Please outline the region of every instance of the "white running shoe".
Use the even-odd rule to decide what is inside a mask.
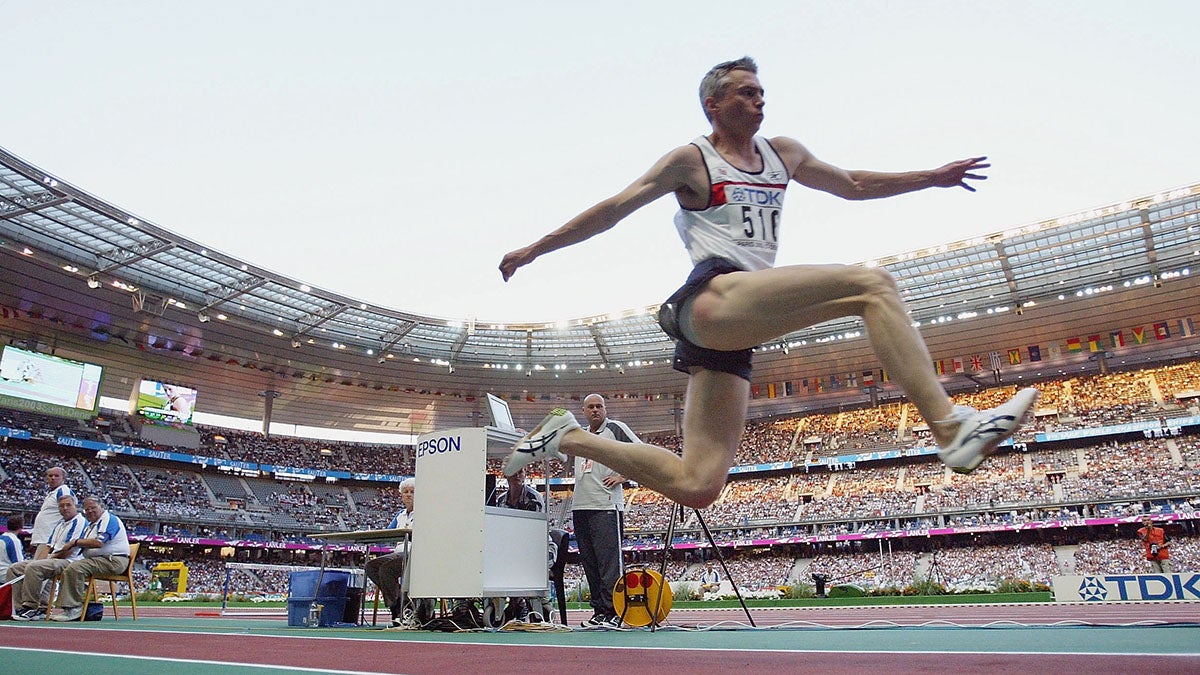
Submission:
[[[573,414],[564,408],[555,408],[545,417],[533,431],[515,445],[505,465],[504,472],[505,476],[512,476],[533,462],[547,457],[565,462],[567,458],[558,448],[563,436],[571,430],[581,428]]]
[[[1039,391],[1030,387],[1020,391],[1009,401],[995,408],[981,411],[965,406],[956,406],[947,422],[958,422],[959,426],[954,439],[948,446],[939,450],[938,455],[942,462],[958,473],[966,474],[972,472],[989,456],[994,453],[1001,442],[1010,437],[1018,430],[1032,410],[1039,396]]]

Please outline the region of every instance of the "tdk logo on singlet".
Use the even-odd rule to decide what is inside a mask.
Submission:
[[[726,201],[730,204],[741,204],[766,207],[782,208],[782,203],[784,191],[777,188],[764,188],[742,185],[731,185],[726,187]]]
[[[425,440],[419,443],[417,447],[417,458],[430,455],[461,451],[461,442],[462,438],[459,436],[450,437],[444,436]]]

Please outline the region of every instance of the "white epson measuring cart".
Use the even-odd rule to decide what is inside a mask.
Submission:
[[[416,480],[409,591],[412,598],[483,598],[483,616],[490,627],[501,625],[506,598],[527,597],[533,607],[539,607],[548,590],[548,508],[539,513],[487,506],[486,458],[505,456],[522,436],[513,425],[504,400],[487,395],[493,425],[480,428],[455,428],[419,435],[416,450]]]

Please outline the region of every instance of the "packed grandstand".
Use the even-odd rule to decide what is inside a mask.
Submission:
[[[570,325],[465,325],[381,309],[301,285],[181,240],[0,151],[0,339],[7,348],[104,368],[94,403],[81,414],[0,397],[0,512],[22,513],[29,524],[46,491],[41,478],[49,466],[63,466],[75,491],[100,495],[144,545],[134,573],[145,583],[156,562],[185,562],[189,592],[218,595],[226,582],[247,596],[285,594],[286,572],[224,567],[227,562],[302,565],[319,561],[320,545],[308,534],[381,528],[399,508],[398,481],[414,474],[413,440],[434,429],[487,424],[479,399],[487,392],[499,392],[527,427],[551,405],[575,406],[593,390],[609,397],[611,413],[660,446],[677,449],[683,380],[662,357],[670,347],[643,310]],[[696,579],[713,552],[702,535],[700,518],[709,526],[739,586],[755,592],[806,585],[814,573],[877,592],[900,592],[925,579],[950,590],[1037,587],[1057,575],[1143,571],[1147,567],[1133,533],[1146,513],[1168,526],[1176,569],[1200,569],[1200,344],[1192,325],[1200,291],[1189,266],[1199,259],[1200,188],[1192,187],[1001,235],[876,262],[894,268],[954,402],[986,409],[1024,385],[1042,391],[1034,417],[999,453],[970,475],[954,474],[939,462],[922,417],[877,368],[853,323],[804,332],[759,349],[750,417],[726,488],[716,503],[704,511],[678,510],[657,494],[633,484],[626,491],[626,561],[656,563],[663,555],[668,522],[676,515],[668,578]],[[258,429],[160,419],[166,410],[136,405],[139,382],[183,383],[199,392],[195,410],[258,422]],[[550,521],[570,531],[571,480],[557,470],[534,481],[549,488]],[[318,352],[315,336],[352,321],[374,336]],[[380,434],[372,441],[335,440],[312,430],[355,429]],[[980,312],[937,309],[948,302],[975,303]],[[354,564],[360,550],[337,552],[338,563]],[[499,367],[502,359],[524,360],[524,368]],[[583,572],[571,561],[566,575],[577,582]]]
[[[1183,570],[1200,566],[1194,503],[1200,503],[1200,436],[1188,432],[1199,414],[1191,398],[1200,382],[1200,362],[1192,362],[1122,373],[1064,378],[1037,383],[1055,414],[1038,416],[1005,451],[967,477],[949,471],[931,455],[861,462],[841,470],[811,470],[815,458],[886,451],[903,438],[914,448],[927,443],[915,411],[898,404],[748,423],[738,456],[741,466],[787,465],[791,468],[733,473],[721,499],[701,513],[725,551],[738,584],[755,591],[805,583],[816,572],[870,589],[902,588],[925,576],[933,560],[946,588],[992,589],[1015,580],[1044,585],[1057,574],[1111,573],[1140,569],[1140,550],[1133,542],[1134,521],[1147,512],[1173,524],[1178,533],[1172,556]],[[40,479],[47,466],[63,466],[74,489],[101,495],[137,537],[153,543],[141,557],[143,577],[156,561],[184,561],[188,564],[190,592],[218,594],[225,583],[224,561],[311,564],[319,544],[306,533],[377,528],[390,519],[400,500],[395,486],[291,481],[234,475],[153,459],[116,456],[104,459],[57,439],[109,439],[136,444],[128,415],[106,414],[104,432],[92,422],[62,419],[15,410],[1,410],[0,427],[31,432],[29,440],[7,437],[1,457],[0,510],[31,513],[45,491]],[[403,476],[413,474],[411,448],[263,436],[259,433],[204,427],[198,454],[252,464],[275,464],[283,457],[298,465]],[[629,561],[658,561],[672,506],[655,493],[635,487],[627,492],[626,545]],[[697,513],[687,512],[673,542],[676,579],[698,578],[700,561],[711,555],[698,528]],[[237,569],[233,586],[250,595],[286,593],[286,573]],[[554,523],[570,530],[570,482],[554,477],[550,512]],[[958,398],[957,403],[984,404],[1007,391],[1001,387]],[[1095,432],[1063,442],[1039,442],[1047,433]],[[655,442],[678,445],[678,436],[662,435]]]

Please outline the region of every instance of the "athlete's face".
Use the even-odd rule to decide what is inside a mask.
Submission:
[[[764,117],[763,109],[765,105],[764,91],[755,74],[745,70],[734,70],[727,76],[724,92],[720,97],[711,99],[710,108],[714,118],[725,124],[751,124],[757,129]]]
[[[45,475],[45,479],[48,486],[52,489],[56,489],[65,482],[65,477],[63,473],[60,469],[55,468],[47,471]]]

